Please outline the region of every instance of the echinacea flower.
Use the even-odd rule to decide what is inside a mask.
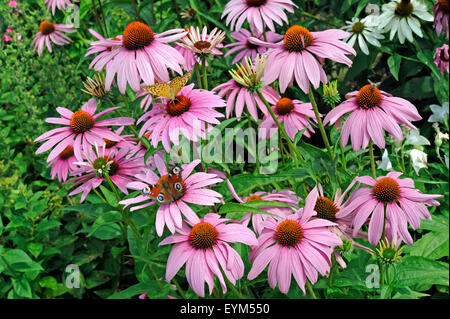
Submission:
[[[246,65],[239,65],[236,71],[230,71],[232,79],[224,83],[219,85],[212,90],[219,93],[218,95],[226,98],[226,115],[228,119],[234,111],[237,117],[241,117],[245,105],[249,113],[257,122],[258,118],[258,107],[264,115],[268,113],[267,109],[264,103],[258,95],[258,89],[268,102],[274,104],[280,97],[278,93],[261,79],[267,62],[264,56],[257,56],[254,62],[248,57],[245,57]]]
[[[160,206],[156,215],[156,229],[158,236],[162,236],[165,225],[172,233],[175,233],[175,227],[182,228],[182,213],[191,223],[198,223],[199,219],[197,215],[186,203],[208,206],[213,206],[220,201],[221,195],[215,191],[204,188],[222,182],[222,179],[218,178],[216,174],[206,173],[201,172],[190,175],[193,170],[200,162],[200,160],[195,160],[181,168],[176,167],[169,173],[163,161],[163,157],[155,155],[154,160],[161,177],[159,177],[153,171],[146,169],[142,173],[135,176],[139,181],[129,183],[127,187],[131,189],[142,191],[142,194],[134,198],[123,200],[119,203],[126,206],[137,203],[148,202],[141,205],[132,207],[129,211],[133,211],[144,208],[159,202]]]
[[[398,97],[394,97],[390,94],[380,90],[372,84],[364,85],[359,91],[350,92],[346,95],[347,100],[342,103],[328,113],[324,120],[324,124],[328,123],[331,125],[339,121],[344,114],[351,112],[350,116],[346,119],[341,132],[341,143],[345,147],[350,136],[354,152],[368,146],[370,139],[380,148],[385,148],[384,130],[390,133],[396,140],[401,141],[403,138],[403,134],[399,124],[404,124],[412,129],[416,129],[409,121],[419,121],[421,118],[415,106],[408,101]]]
[[[48,166],[52,165],[51,170],[51,178],[54,179],[57,175],[59,182],[66,181],[68,176],[70,172],[77,170],[77,166],[73,163],[77,161],[74,155],[73,142],[71,144],[67,145],[65,149],[60,152],[58,156],[54,158],[49,162]]]
[[[50,8],[52,9],[52,13],[54,16],[55,12],[55,9],[58,8],[58,10],[62,10],[66,8],[66,6],[68,6],[72,5],[72,2],[78,2],[78,0],[45,0],[45,4],[47,5],[47,9],[50,10]]]
[[[102,56],[93,63],[94,69],[99,72],[106,66],[106,79],[105,86],[106,90],[110,90],[112,82],[117,73],[117,84],[120,92],[124,95],[127,84],[136,92],[140,90],[141,82],[147,85],[153,85],[156,79],[167,82],[170,80],[168,68],[182,75],[181,67],[184,63],[184,59],[176,49],[166,44],[179,39],[185,35],[184,29],[172,29],[159,34],[154,33],[152,29],[142,22],[135,21],[128,24],[122,35],[116,37],[111,39],[102,39],[91,43],[91,50],[86,54],[90,54],[98,49]]]
[[[222,42],[225,37],[226,33],[215,28],[208,34],[206,25],[205,25],[200,33],[199,27],[194,28],[192,25],[187,31],[187,34],[181,38],[177,45],[186,49],[194,53],[194,57],[197,63],[202,64],[204,63],[202,62],[207,60],[204,58],[210,54],[215,55],[222,55],[223,53],[217,49],[223,47]],[[192,63],[191,59],[189,59],[190,64]]]
[[[350,202],[336,214],[336,217],[343,218],[351,214],[353,215],[353,234],[356,234],[363,224],[367,222],[370,215],[370,220],[368,228],[368,237],[369,241],[373,246],[377,245],[382,235],[383,231],[384,219],[389,225],[389,234],[390,240],[396,241],[401,240],[412,246],[413,240],[408,231],[408,223],[415,229],[420,228],[420,219],[431,219],[431,215],[425,206],[438,206],[439,202],[434,199],[439,198],[443,195],[425,194],[414,188],[414,181],[409,178],[400,179],[402,172],[389,172],[386,176],[379,177],[375,180],[369,176],[358,177],[354,179],[365,186],[353,192]]]
[[[322,67],[321,62],[327,58],[336,62],[351,66],[353,62],[345,55],[349,54],[356,55],[355,51],[352,47],[341,40],[349,37],[351,34],[345,31],[337,29],[332,29],[316,32],[311,32],[305,27],[298,25],[294,25],[287,30],[282,41],[274,44],[262,41],[255,38],[248,39],[252,43],[270,48],[267,52],[267,66],[264,74],[263,79],[268,85],[278,79],[279,81],[280,92],[284,93],[287,87],[293,84],[294,78],[298,85],[305,93],[309,93],[310,82],[316,90],[321,83],[327,83],[327,78],[325,72]]]
[[[265,47],[254,44],[249,41],[249,37],[254,37],[260,40],[264,41],[264,34],[262,33],[258,32],[252,33],[246,29],[242,29],[238,32],[232,32],[231,37],[238,41],[224,46],[226,48],[232,48],[224,55],[226,56],[238,52],[234,59],[233,58],[232,64],[239,62],[245,62],[245,57],[249,57],[253,60],[256,59],[257,55],[263,55],[268,49]],[[273,43],[277,42],[281,40],[283,36],[271,31],[267,31],[265,35],[267,39],[267,42]]]
[[[131,149],[135,147],[136,145],[134,137],[134,135],[121,135],[125,127],[123,126],[122,126],[117,129],[118,130],[112,131],[116,134],[121,138],[119,141],[110,140],[106,138],[102,138],[104,143],[104,146],[107,150],[114,149],[117,151],[120,149],[125,148]]]
[[[446,32],[447,39],[449,36],[449,0],[436,0],[434,6],[433,5],[434,19],[434,26],[436,30],[436,32],[438,36],[440,35],[442,31]]]
[[[173,278],[183,265],[186,264],[186,268],[185,272],[188,283],[195,293],[201,297],[205,297],[205,282],[208,284],[210,296],[214,287],[214,276],[217,276],[222,288],[224,294],[228,290],[223,276],[224,273],[227,278],[234,286],[238,280],[244,276],[244,264],[239,254],[232,247],[229,243],[242,243],[248,245],[254,245],[258,243],[254,233],[246,227],[232,220],[221,218],[220,215],[210,213],[196,223],[187,221],[191,227],[184,223],[181,228],[177,229],[177,234],[168,237],[161,241],[159,245],[175,244],[171,251],[167,262],[166,273],[166,280],[169,281]]]
[[[80,202],[83,202],[92,189],[97,188],[106,178],[106,173],[111,180],[123,193],[128,194],[126,185],[135,180],[134,176],[140,172],[143,168],[144,164],[141,158],[131,158],[128,156],[129,152],[129,148],[123,148],[118,150],[114,149],[107,149],[103,143],[100,149],[96,143],[94,149],[90,149],[84,153],[87,161],[75,162],[73,163],[79,166],[79,169],[73,171],[71,175],[82,175],[69,180],[68,182],[74,182],[73,187],[77,187],[68,194],[71,196],[82,193]]]
[[[279,192],[274,190],[270,193],[261,191],[253,193],[243,199],[237,194],[231,182],[227,179],[228,187],[233,197],[240,203],[244,203],[257,200],[268,201],[278,201],[278,202],[290,205],[290,207],[279,207],[275,206],[261,207],[260,209],[276,215],[285,217],[292,214],[293,209],[298,211],[298,204],[301,198],[296,195],[295,192],[286,189]],[[262,232],[263,228],[262,224],[265,220],[275,218],[269,215],[252,213],[248,213],[241,218],[240,222],[247,227],[251,218],[253,228],[258,235]]]
[[[86,88],[85,89],[81,89],[81,91],[87,94],[100,99],[104,97],[107,93],[105,89],[105,75],[100,73],[96,73],[93,78],[87,77],[86,81],[82,83],[84,84],[82,85]]]
[[[442,75],[446,72],[449,73],[449,45],[445,44],[444,45],[436,49],[436,51],[434,55],[434,61],[436,65],[440,71]]]
[[[15,0],[11,0],[8,2],[8,6],[12,7],[16,7],[17,3],[17,1]]]
[[[342,194],[338,188],[333,199],[327,198],[324,194],[323,189],[321,184],[318,184],[319,196],[317,199],[314,209],[317,214],[311,218],[318,218],[328,220],[336,224],[327,228],[341,238],[351,242],[352,246],[366,251],[372,254],[375,253],[370,249],[360,244],[353,240],[353,238],[367,238],[367,234],[359,231],[353,236],[352,221],[352,215],[349,215],[342,218],[337,218],[336,214],[351,201],[351,196],[344,204],[344,199],[349,190],[355,185],[355,181],[353,181]],[[333,249],[333,255],[342,268],[346,268],[346,264],[344,260],[337,250],[338,249]]]
[[[147,131],[152,131],[150,138],[153,146],[156,147],[161,140],[166,151],[170,153],[171,147],[170,142],[179,146],[180,133],[184,135],[188,140],[196,142],[198,137],[205,138],[206,123],[213,124],[220,124],[217,118],[224,116],[215,110],[216,107],[225,107],[225,101],[217,95],[210,91],[197,89],[193,89],[194,83],[183,87],[174,99],[162,98],[162,103],[155,103],[150,111],[145,113],[138,121],[137,124],[145,120],[140,132],[140,137]]]
[[[381,43],[377,40],[384,39],[384,37],[379,30],[377,25],[372,24],[371,20],[366,17],[362,19],[354,18],[350,21],[346,21],[346,26],[342,28],[353,35],[347,39],[347,43],[353,48],[357,40],[359,47],[364,54],[369,55],[369,49],[365,41],[376,47],[380,47]]]
[[[93,147],[95,143],[102,145],[104,142],[104,138],[113,141],[120,141],[122,138],[107,127],[109,126],[124,125],[130,125],[134,124],[134,118],[122,117],[107,119],[99,121],[100,117],[113,111],[120,107],[112,107],[96,114],[97,104],[96,99],[90,99],[87,103],[82,106],[80,110],[73,112],[66,108],[61,107],[57,107],[56,110],[61,116],[60,118],[47,118],[46,122],[54,124],[60,124],[64,127],[53,129],[36,138],[35,142],[47,141],[37,149],[36,154],[39,154],[53,148],[48,157],[47,162],[51,161],[55,158],[69,145],[73,144],[74,154],[78,161],[83,161],[82,150],[86,153]]]
[[[380,21],[379,28],[386,32],[390,31],[390,40],[392,40],[397,33],[400,43],[403,44],[406,38],[410,42],[414,42],[413,31],[418,37],[423,37],[423,34],[421,30],[421,25],[419,19],[426,21],[433,21],[433,16],[427,10],[427,6],[423,3],[416,0],[394,0],[382,6],[383,13],[380,16]]]
[[[252,267],[247,276],[248,280],[254,280],[266,267],[270,263],[267,273],[270,287],[274,290],[277,284],[281,293],[288,293],[293,275],[298,285],[305,294],[306,279],[313,284],[318,280],[318,272],[324,276],[330,271],[331,261],[331,248],[342,244],[342,240],[327,228],[337,224],[323,219],[310,219],[316,213],[314,209],[318,195],[316,186],[309,194],[306,199],[304,208],[284,218],[277,220],[268,220],[263,223],[264,229],[258,239],[258,245],[252,247],[249,257],[252,263]]]
[[[34,39],[32,43],[34,46],[34,50],[38,49],[38,55],[41,56],[45,44],[49,51],[52,52],[51,42],[59,46],[62,46],[73,41],[62,32],[68,33],[72,33],[76,32],[71,25],[63,24],[53,24],[52,22],[45,20],[40,23],[40,31],[36,34]]]
[[[278,100],[275,105],[271,107],[275,115],[280,123],[283,123],[283,125],[289,138],[293,141],[298,131],[305,129],[304,134],[305,136],[310,137],[310,132],[314,134],[314,129],[313,129],[309,118],[313,118],[313,121],[317,122],[311,103],[307,103],[297,100],[293,100],[283,97]],[[265,132],[268,134],[262,134],[261,138],[269,138],[276,132],[278,128],[277,124],[270,115],[266,115],[263,119],[259,126],[259,129],[264,129],[261,133]]]
[[[222,19],[227,15],[226,23],[227,27],[231,23],[231,29],[235,31],[239,31],[241,27],[246,20],[249,22],[251,28],[260,32],[263,33],[266,25],[271,31],[275,32],[274,22],[280,25],[284,22],[288,23],[288,19],[285,10],[293,14],[294,8],[298,6],[290,0],[231,0],[226,5],[221,17]]]

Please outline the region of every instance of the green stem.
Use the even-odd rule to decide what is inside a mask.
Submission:
[[[96,188],[93,188],[94,191],[99,198],[102,199],[103,202],[106,203],[107,203],[104,197],[100,194]]]
[[[280,132],[288,143],[291,153],[293,156],[295,162],[297,167],[298,167],[298,159],[299,159],[304,163],[305,161],[303,157],[299,152],[297,148],[293,143],[289,136],[287,134],[284,128],[278,120],[272,109],[267,101],[262,94],[260,90],[257,90],[258,95],[265,105],[272,118],[277,125],[278,128]]]
[[[372,174],[374,179],[376,179],[376,172],[375,161],[373,149],[373,143],[372,139],[370,139],[369,144],[369,151],[371,163]]]
[[[105,17],[103,7],[101,1],[102,0],[98,0],[99,4],[100,11],[102,16],[102,19],[104,24],[106,36],[109,38],[109,34],[107,26]]]
[[[255,148],[255,156],[256,168],[256,172],[259,172],[260,168],[259,160],[258,155],[258,144],[255,137],[255,142],[256,144],[254,148]],[[249,112],[247,112],[248,124],[248,125],[251,135],[250,139],[253,141],[253,135],[252,122],[252,118]],[[250,149],[252,149],[253,145],[250,146],[249,144]],[[253,142],[251,143],[253,144]]]
[[[98,25],[100,29],[102,35],[104,36],[106,35],[103,29],[103,27],[100,21],[100,18],[97,11],[96,7],[95,0],[92,0],[92,4],[95,17]]]
[[[194,67],[197,79],[198,84],[200,89],[204,88],[203,87],[202,78],[201,79],[200,68],[200,64],[196,63],[196,65]]]
[[[310,85],[308,94],[311,104],[312,104],[315,115],[322,137],[323,140],[329,154],[331,161],[334,161],[334,158],[332,150],[325,130],[323,124],[322,120],[319,113],[317,104],[315,100],[313,91],[311,85]]]
[[[306,281],[306,285],[308,290],[311,295],[311,296],[313,299],[317,299],[317,298],[310,283],[308,279]]]

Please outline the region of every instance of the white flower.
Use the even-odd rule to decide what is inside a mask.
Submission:
[[[419,130],[410,130],[408,134],[406,136],[406,144],[415,145],[413,146],[431,145],[430,141],[426,138],[425,137],[420,135]]]
[[[445,102],[442,106],[436,105],[434,104],[429,106],[433,114],[429,117],[428,122],[434,122],[432,123],[438,122],[443,123],[447,118],[448,120],[449,112],[449,102]]]
[[[392,169],[392,164],[388,156],[388,152],[386,148],[383,153],[381,162],[379,161],[378,169],[381,169],[387,171],[391,171]]]
[[[417,17],[425,21],[433,21],[433,15],[427,11],[427,6],[417,0],[395,0],[381,6],[383,12],[380,16],[380,28],[384,28],[384,32],[390,31],[390,39],[391,41],[397,32],[401,45],[405,42],[405,37],[409,42],[414,42],[413,31],[418,37],[423,37],[420,22],[416,17]]]
[[[369,16],[360,20],[357,18],[352,18],[352,21],[346,21],[347,25],[341,28],[353,34],[349,37],[347,41],[348,44],[353,47],[356,41],[358,41],[358,44],[362,52],[367,55],[369,54],[369,49],[366,43],[366,41],[373,45],[377,47],[381,47],[381,43],[377,39],[384,39],[384,37],[377,28],[377,24],[373,23],[375,22],[371,20],[370,21]]]
[[[419,175],[419,173],[418,173],[421,168],[427,168],[427,154],[417,149],[413,149],[409,151],[409,154],[411,158],[413,167],[417,175]]]

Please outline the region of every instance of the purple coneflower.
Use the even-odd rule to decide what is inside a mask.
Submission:
[[[32,43],[34,46],[34,50],[38,49],[38,55],[40,56],[43,51],[44,45],[46,45],[49,51],[52,52],[51,42],[59,46],[62,46],[73,41],[62,32],[68,33],[72,33],[76,32],[71,25],[61,24],[54,24],[49,21],[45,20],[40,23],[40,31],[36,34],[34,39]]]
[[[188,222],[191,227],[183,223],[182,227],[177,230],[177,234],[165,238],[159,245],[175,244],[172,249],[167,262],[166,275],[166,280],[169,281],[173,278],[183,265],[186,264],[186,277],[189,284],[195,293],[201,297],[205,296],[204,286],[206,281],[209,288],[209,294],[211,295],[214,285],[214,276],[218,276],[217,277],[225,294],[227,289],[223,273],[234,286],[238,280],[244,276],[244,264],[239,254],[233,249],[229,243],[234,243],[238,242],[248,245],[256,245],[258,242],[253,232],[246,227],[232,220],[222,218],[216,214],[208,213],[205,217],[194,223]]]
[[[449,45],[445,44],[444,45],[436,49],[436,51],[434,55],[434,61],[436,65],[440,71],[442,75],[446,72],[449,73]]]
[[[347,113],[351,112],[350,116],[346,119],[342,127],[341,138],[342,145],[345,147],[350,136],[354,152],[368,146],[370,139],[380,148],[385,148],[384,130],[390,133],[396,140],[400,141],[404,138],[399,124],[404,124],[413,129],[417,129],[409,122],[422,119],[415,106],[408,101],[398,97],[394,97],[390,94],[380,90],[374,85],[369,84],[364,86],[358,91],[349,92],[346,96],[348,99],[330,111],[324,119],[324,124],[328,123],[331,125],[337,122]]]
[[[370,243],[375,246],[377,245],[382,236],[384,225],[385,217],[389,227],[390,240],[396,241],[401,240],[412,246],[413,240],[408,231],[408,222],[414,230],[420,228],[420,219],[431,219],[431,215],[425,206],[438,206],[439,202],[434,198],[441,198],[443,195],[425,194],[414,188],[414,181],[409,178],[400,179],[399,176],[403,174],[399,172],[390,172],[385,176],[379,177],[375,180],[369,176],[358,177],[354,179],[366,186],[355,191],[352,195],[351,201],[336,214],[336,218],[344,218],[352,213],[353,219],[352,223],[353,229],[353,235],[355,235],[364,223],[365,224],[370,216],[368,232],[368,238]]]

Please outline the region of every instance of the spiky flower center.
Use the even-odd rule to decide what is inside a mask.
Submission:
[[[292,52],[300,52],[304,49],[309,46],[313,43],[313,37],[310,31],[303,27],[298,25],[294,25],[289,28],[286,32],[284,36],[284,47],[287,51]]]
[[[376,199],[381,202],[386,203],[391,203],[397,200],[400,196],[400,187],[398,183],[392,178],[388,177],[384,177],[377,181],[373,189],[373,194]]]
[[[166,105],[166,110],[169,115],[174,116],[179,116],[190,109],[191,103],[190,99],[182,95],[178,95],[175,99],[169,101]]]
[[[359,22],[355,22],[352,27],[352,32],[357,34],[361,34],[364,30],[365,27],[363,23],[358,21]]]
[[[412,4],[410,0],[403,0],[397,4],[395,11],[394,10],[395,15],[402,17],[407,17],[411,15],[414,10],[414,6]]]
[[[250,50],[255,50],[259,48],[259,46],[250,42],[249,39],[248,40],[247,38],[246,44],[246,48]],[[249,37],[249,38],[252,37],[257,38],[256,36],[252,35],[250,36]]]
[[[123,45],[126,49],[131,50],[139,50],[151,44],[155,37],[152,29],[145,24],[137,21],[135,21],[128,24],[123,34]]]
[[[53,23],[49,21],[45,20],[40,23],[40,31],[43,35],[47,35],[55,31],[55,27]]]
[[[369,109],[376,107],[380,105],[382,100],[382,95],[380,91],[376,86],[369,84],[364,86],[363,86],[358,93],[356,98],[356,102],[357,104],[360,108]]]
[[[251,7],[258,7],[263,5],[266,4],[267,0],[246,0],[247,5]]]
[[[317,213],[316,217],[329,220],[331,221],[335,221],[336,219],[336,214],[339,210],[333,201],[325,197],[320,196],[319,198],[318,196],[314,209]]]
[[[70,123],[70,127],[72,131],[73,132],[77,134],[83,133],[87,131],[93,127],[95,122],[92,116],[88,112],[81,110],[79,110],[74,112],[71,118]]]
[[[444,13],[448,14],[449,12],[449,0],[438,0],[438,5],[439,9],[443,11]]]
[[[103,137],[103,141],[105,142],[105,148],[110,148],[114,146],[118,143],[118,141],[114,141],[104,138]]]
[[[254,195],[250,195],[247,200],[248,203],[250,201],[263,200],[259,195],[253,194]]]
[[[278,241],[280,245],[285,246],[292,247],[299,243],[303,238],[303,230],[301,226],[297,221],[289,220],[285,220],[278,225],[275,236],[276,240]]]
[[[59,158],[63,160],[65,160],[73,156],[74,154],[74,150],[72,146],[69,145],[59,154]]]
[[[109,162],[109,168],[108,175],[111,176],[115,175],[118,171],[119,170],[119,166],[117,162],[113,159],[105,156],[106,157],[100,157],[96,159],[93,163],[93,168],[97,170],[105,170]]]
[[[211,43],[207,41],[198,41],[194,43],[194,47],[201,51],[207,49],[209,49],[211,45]]]
[[[218,232],[214,226],[207,222],[200,222],[195,225],[191,230],[189,237],[189,241],[192,246],[197,249],[205,249],[213,247],[217,243]]]
[[[291,99],[287,98],[281,98],[277,103],[275,109],[278,115],[285,115],[289,114],[293,111],[294,107],[293,101]]]

